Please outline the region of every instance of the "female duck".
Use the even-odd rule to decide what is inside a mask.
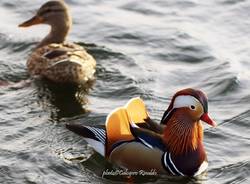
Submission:
[[[27,62],[28,72],[33,76],[40,76],[48,79],[55,82],[60,83],[64,83],[83,84],[89,80],[93,79],[95,71],[96,62],[94,58],[86,52],[84,48],[79,45],[71,43],[65,43],[66,37],[72,25],[71,17],[68,11],[67,5],[63,1],[57,0],[59,1],[50,1],[46,3],[40,7],[35,16],[30,19],[19,25],[19,27],[27,27],[38,24],[46,24],[51,26],[51,30],[49,34],[38,44],[36,48],[31,55]]]

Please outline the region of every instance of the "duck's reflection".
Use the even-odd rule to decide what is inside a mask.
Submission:
[[[78,86],[69,84],[65,85],[56,84],[50,81],[46,80],[42,79],[44,80],[36,80],[35,83],[38,88],[38,94],[39,102],[43,107],[45,111],[50,111],[52,121],[57,121],[63,118],[68,118],[81,115],[87,113],[88,111],[86,107],[87,106],[88,102],[87,96],[93,85],[95,81],[88,82],[81,86]]]

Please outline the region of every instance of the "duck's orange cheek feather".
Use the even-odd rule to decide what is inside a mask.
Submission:
[[[168,123],[164,131],[164,140],[166,144],[168,146],[172,153],[181,154],[186,153],[189,149],[193,150],[197,148],[199,142],[202,141],[203,133],[202,125],[201,124],[196,118],[192,118],[195,112],[187,109],[188,108],[181,108],[173,114]]]

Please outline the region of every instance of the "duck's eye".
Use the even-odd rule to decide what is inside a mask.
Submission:
[[[196,108],[193,104],[192,106],[191,104],[190,109],[195,110]]]

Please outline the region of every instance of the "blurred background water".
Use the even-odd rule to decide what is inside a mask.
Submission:
[[[36,26],[29,29],[19,29],[17,25],[33,15],[35,11],[45,1],[39,0],[32,1],[26,0],[1,0],[0,5],[0,117],[0,183],[72,183],[114,183],[118,181],[133,183],[132,178],[102,178],[101,174],[109,165],[98,155],[78,136],[65,129],[66,122],[75,122],[85,124],[104,124],[106,115],[113,109],[124,104],[129,98],[140,96],[145,102],[152,118],[159,121],[172,96],[177,90],[188,87],[200,88],[207,93],[209,98],[209,109],[211,116],[218,122],[218,127],[213,129],[205,125],[205,133],[204,142],[208,154],[209,164],[208,172],[200,178],[176,178],[160,176],[152,179],[141,178],[133,182],[180,183],[249,183],[250,177],[250,80],[250,30],[250,1],[244,0],[212,0],[208,1],[188,0],[147,0],[143,1],[129,0],[86,0],[82,1],[74,0],[66,0],[70,7],[73,18],[73,28],[68,39],[84,46],[97,60],[96,80],[88,90],[78,90],[74,93],[75,89],[67,88],[62,89],[45,81],[39,81],[23,82],[29,79],[25,64],[29,54],[36,44],[49,31],[47,26]]]

